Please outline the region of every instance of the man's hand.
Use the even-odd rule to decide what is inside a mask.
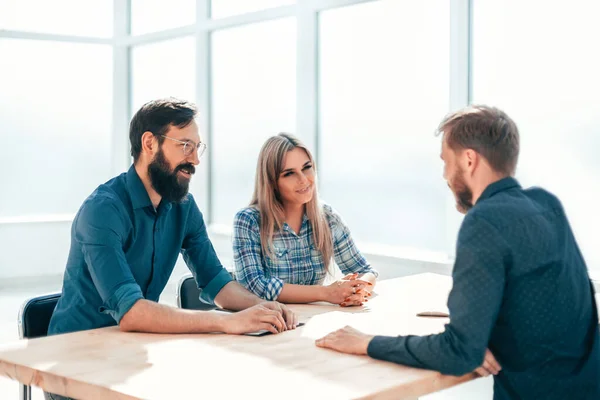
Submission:
[[[364,301],[371,295],[370,290],[366,289],[372,287],[372,283],[357,279],[357,274],[350,274],[345,276],[342,280],[337,281],[327,286],[327,294],[326,301],[343,306],[363,305]]]
[[[279,312],[283,317],[286,323],[287,329],[295,329],[298,325],[298,318],[296,314],[291,311],[288,307],[281,303],[273,301],[269,302],[265,302],[260,304],[267,308]]]
[[[347,325],[346,327],[331,333],[320,339],[316,340],[316,346],[331,349],[344,353],[362,355],[366,355],[368,346],[373,337],[373,336],[365,334]]]
[[[500,372],[502,368],[493,355],[489,349],[486,349],[485,357],[482,366],[476,369],[475,372],[479,375],[483,377],[489,376],[491,374],[496,375]]]
[[[287,330],[287,326],[281,312],[273,309],[264,303],[251,307],[239,312],[225,315],[222,326],[222,330],[226,333],[233,334],[240,334],[254,332],[262,330],[266,330],[275,334]]]

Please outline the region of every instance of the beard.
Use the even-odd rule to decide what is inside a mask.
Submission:
[[[189,189],[189,180],[178,176],[178,172],[184,169],[193,175],[195,172],[195,167],[190,163],[184,163],[180,164],[172,170],[167,162],[161,147],[159,151],[148,167],[148,173],[150,180],[152,186],[164,201],[179,203],[186,197]]]
[[[458,170],[454,177],[448,181],[448,185],[455,197],[456,203],[456,208],[460,213],[465,214],[473,207],[472,198],[473,197],[471,189],[467,186],[463,177],[463,170]]]

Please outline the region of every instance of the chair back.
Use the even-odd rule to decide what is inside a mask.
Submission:
[[[47,335],[49,323],[57,303],[62,293],[53,293],[31,298],[25,301],[20,310],[18,319],[19,333],[20,338],[24,338],[31,339]]]
[[[48,329],[51,318],[57,303],[61,296],[61,293],[46,294],[48,295],[37,296],[26,300],[19,310],[18,319],[19,338],[23,339],[30,339],[47,336]],[[31,400],[32,396],[31,387],[22,383],[19,388],[19,400]]]
[[[197,287],[195,280],[192,275],[186,275],[181,278],[177,287],[177,306],[180,308],[194,310],[212,310],[216,308],[216,306],[206,303],[200,300],[201,289]]]

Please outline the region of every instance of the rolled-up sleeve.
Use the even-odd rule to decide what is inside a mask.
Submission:
[[[250,210],[242,210],[235,215],[233,227],[233,250],[236,279],[244,286],[259,297],[271,301],[277,300],[283,288],[284,281],[276,277],[268,277],[265,275],[262,263],[262,255],[259,226],[259,221]]]
[[[334,259],[341,271],[345,274],[356,273],[360,274],[371,273],[377,277],[379,272],[373,269],[363,255],[359,251],[352,238],[350,230],[344,222],[338,213],[333,210],[330,206],[325,205],[324,209],[327,216],[333,237],[334,251]]]
[[[187,220],[187,231],[182,246],[182,254],[187,265],[193,275],[199,289],[201,289],[200,300],[210,304],[214,304],[214,300],[222,288],[228,283],[232,281],[231,275],[222,265],[209,238],[203,217],[192,196],[189,197],[192,203]]]
[[[122,318],[138,300],[144,298],[141,290],[134,278],[123,251],[123,239],[126,235],[127,227],[124,221],[123,212],[108,198],[94,203],[89,203],[82,208],[74,224],[75,238],[81,246],[84,258],[93,283],[103,302],[99,309],[100,312],[111,315],[118,324]]]

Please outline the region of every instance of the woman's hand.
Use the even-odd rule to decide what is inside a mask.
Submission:
[[[351,274],[327,286],[327,292],[326,301],[343,306],[363,305],[363,304],[370,295],[370,290],[367,290],[368,287],[372,287],[372,283],[358,279],[357,278],[358,274]]]

